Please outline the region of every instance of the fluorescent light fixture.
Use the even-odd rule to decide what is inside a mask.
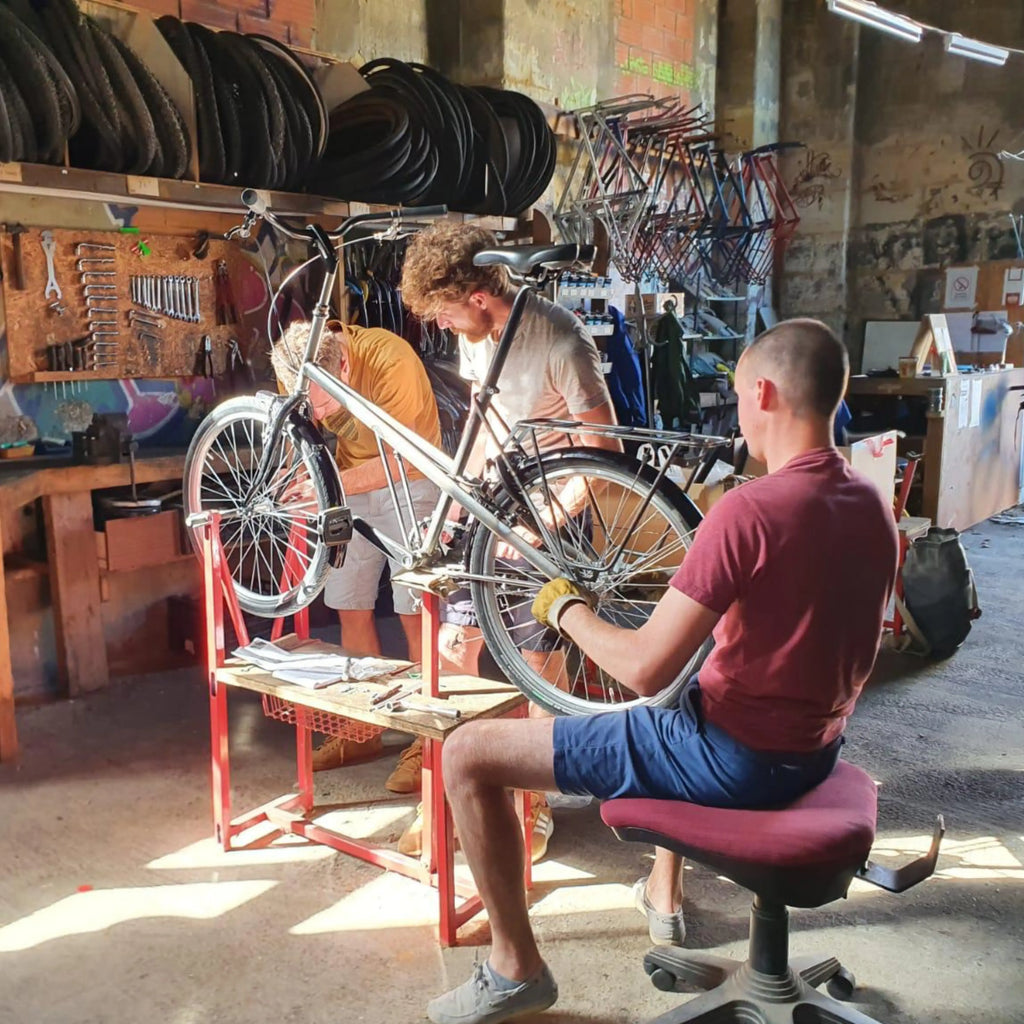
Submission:
[[[1008,59],[1010,51],[1004,48],[967,38],[958,33],[944,34],[944,48],[948,53],[999,66],[1004,65]]]
[[[911,42],[920,42],[924,31],[923,27],[911,19],[886,10],[869,0],[828,0],[828,10],[834,13]]]

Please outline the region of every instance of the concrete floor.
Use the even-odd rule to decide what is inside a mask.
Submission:
[[[463,929],[463,947],[441,951],[433,937],[434,891],[331,851],[290,841],[225,856],[210,839],[206,705],[201,681],[189,673],[132,681],[90,698],[20,712],[23,761],[0,769],[0,1019],[3,1024],[257,1024],[419,1021],[427,998],[465,978],[488,941],[486,921],[479,918]],[[943,664],[928,664],[908,656],[885,656],[849,727],[846,755],[881,781],[877,860],[919,852],[927,842],[936,811],[945,813],[948,830],[937,876],[899,897],[857,884],[847,901],[793,914],[792,952],[836,954],[861,980],[856,998],[862,1010],[892,1024],[1007,1024],[1024,1021],[1024,666],[1019,638],[1024,617],[1024,528],[986,524],[965,536],[985,612],[959,654]],[[644,1022],[683,1000],[652,988],[640,965],[647,944],[645,923],[630,905],[629,886],[645,869],[646,849],[616,841],[591,808],[555,811],[557,827],[532,900],[536,927],[563,994],[545,1024]],[[231,704],[235,808],[243,811],[286,791],[291,777],[292,731],[263,717],[257,703],[242,696]],[[745,947],[748,895],[697,865],[687,872],[688,945],[739,954]],[[379,798],[394,757],[317,777],[324,802]],[[412,800],[381,802],[369,816],[340,812],[351,826],[394,841],[412,815]]]

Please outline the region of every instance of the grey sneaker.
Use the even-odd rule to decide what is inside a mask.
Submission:
[[[493,976],[487,964],[477,963],[471,978],[464,984],[430,1001],[427,1008],[427,1015],[434,1024],[495,1024],[544,1010],[554,1004],[558,996],[558,987],[546,964],[532,977],[512,989],[500,989],[495,986]]]
[[[652,942],[658,945],[682,946],[685,939],[685,922],[682,910],[669,914],[660,913],[652,907],[647,898],[646,889],[648,877],[638,879],[633,888],[635,907],[648,920],[649,936]]]

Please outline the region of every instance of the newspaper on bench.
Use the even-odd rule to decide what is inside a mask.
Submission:
[[[302,648],[287,650],[261,638],[255,638],[246,646],[236,648],[231,654],[240,660],[269,672],[276,679],[312,689],[317,689],[341,682],[362,682],[387,678],[410,667],[408,662],[374,657],[357,657],[336,653],[309,651]]]

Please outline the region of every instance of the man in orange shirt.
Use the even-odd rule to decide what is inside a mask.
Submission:
[[[414,349],[402,338],[382,328],[364,328],[330,319],[324,327],[317,363],[434,446],[441,447],[441,430],[436,402],[424,366]],[[375,434],[314,383],[308,388],[315,420],[336,436],[336,457],[348,503],[354,515],[391,537],[401,540],[401,527],[395,512]],[[342,645],[353,655],[380,655],[381,648],[374,617],[379,580],[387,555],[357,532],[348,544],[344,566],[331,570],[323,592],[326,605],[339,611]],[[294,382],[306,345],[310,324],[296,320],[273,347],[272,362],[279,384],[287,389]],[[359,745],[333,737],[314,752],[314,770],[324,770],[377,755],[381,750],[380,737]],[[420,661],[419,596],[404,586],[393,585],[394,606],[404,630],[410,661]],[[406,465],[416,522],[428,516],[438,499],[438,488],[413,468]],[[398,480],[398,470],[388,457],[392,472]],[[392,560],[392,573],[400,567]]]

